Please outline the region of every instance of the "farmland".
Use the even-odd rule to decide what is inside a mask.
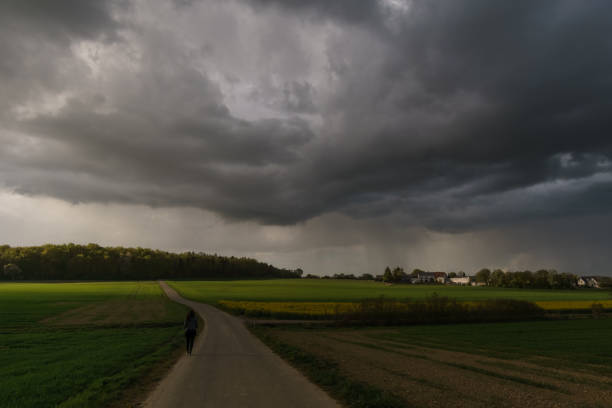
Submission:
[[[130,387],[136,387],[147,372],[169,358],[181,343],[181,325],[185,309],[167,299],[155,282],[105,282],[97,283],[0,283],[0,402],[2,407],[89,407],[108,406],[124,397],[123,392]]]
[[[386,285],[378,282],[342,280],[291,280],[241,281],[176,281],[168,283],[187,298],[207,303],[218,304],[229,310],[250,311],[252,315],[277,315],[286,317],[292,314],[303,317],[330,314],[348,307],[347,303],[383,296],[399,300],[426,298],[434,293],[462,301],[477,301],[489,299],[508,299],[532,301],[549,310],[590,308],[592,302],[599,302],[605,307],[612,307],[612,302],[608,292],[597,290],[569,290],[517,289],[431,285]]]
[[[338,396],[342,397],[342,388],[336,385],[334,378],[350,378],[353,383],[378,389],[403,402],[399,406],[432,407],[514,407],[519,406],[542,407],[606,407],[612,399],[612,354],[608,342],[612,335],[612,319],[582,319],[574,320],[504,323],[470,324],[348,329],[311,329],[258,327],[254,329],[257,335],[281,355]]]
[[[496,298],[504,298],[533,301],[565,301],[572,300],[591,301],[609,299],[609,292],[594,290],[559,290],[537,289],[517,289],[482,287],[467,287],[443,285],[386,285],[381,282],[349,280],[339,280],[281,279],[279,280],[217,281],[172,281],[167,283],[187,298],[208,303],[213,303],[219,300],[258,301],[304,301],[317,302],[352,301],[382,296],[399,299],[412,298],[424,298],[435,292],[439,295],[465,300],[478,300]]]
[[[354,311],[359,309],[360,304],[357,302],[286,302],[240,301],[220,300],[217,305],[232,313],[249,317],[265,317],[295,319],[331,319],[336,318],[345,313]],[[594,303],[600,305],[605,309],[612,309],[612,300],[599,300],[595,301],[537,301],[533,303],[545,310],[550,312],[565,311],[590,311]],[[471,304],[475,305],[483,301],[465,301],[461,303]],[[398,302],[400,308],[403,305]]]
[[[514,387],[521,386],[525,396],[535,395],[536,401],[555,401],[562,389],[568,390],[577,406],[598,406],[598,398],[612,390],[611,359],[603,338],[610,338],[611,319],[589,319],[577,321],[401,327],[346,329],[322,329],[254,328],[258,335],[291,362],[291,353],[303,353],[333,366],[340,378],[348,378],[387,393],[407,406],[450,406],[443,403],[449,395],[466,406],[508,406],[495,395],[469,396],[462,389],[481,383],[514,396],[512,402],[519,405]],[[3,283],[0,288],[0,407],[91,407],[110,406],[126,400],[126,390],[143,390],[142,380],[153,382],[150,371],[172,357],[182,342],[180,326],[185,312],[183,307],[168,300],[155,282],[98,282],[94,283]],[[588,290],[558,291],[443,286],[391,285],[365,281],[291,279],[259,281],[176,281],[168,283],[186,297],[232,309],[281,311],[287,315],[328,314],[363,299],[383,296],[390,299],[424,299],[435,293],[469,303],[477,303],[487,299],[519,299],[546,303],[550,309],[562,309],[569,305],[589,307],[594,301],[609,307],[609,295],[606,291]],[[578,386],[589,390],[589,399],[580,399],[574,395]],[[434,396],[425,403],[411,394]],[[420,372],[405,372],[406,367],[417,367]]]

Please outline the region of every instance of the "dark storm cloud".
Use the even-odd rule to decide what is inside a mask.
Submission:
[[[1,6],[1,20],[19,22],[19,37],[1,27],[0,51],[11,58],[0,58],[0,128],[7,147],[0,154],[3,185],[26,194],[44,194],[74,201],[114,201],[211,209],[226,216],[275,224],[296,223],[334,210],[362,218],[396,213],[400,223],[425,225],[439,230],[454,231],[566,215],[608,213],[612,205],[611,159],[612,63],[612,5],[608,2],[506,2],[296,1],[250,0],[242,3],[180,2],[159,21],[177,19],[177,23],[161,28],[141,16],[158,11],[153,7],[101,2],[63,2],[54,8],[27,7],[15,2]],[[244,8],[242,23],[215,26],[218,38],[192,31],[181,22],[185,13],[215,13],[228,4],[238,9],[219,16],[229,19]],[[83,41],[118,44],[105,55],[101,80],[73,48]],[[24,105],[36,105],[42,95],[52,95],[67,94],[55,110],[20,115]],[[248,119],[230,109],[233,96],[267,112]],[[247,31],[249,18],[273,21],[260,37]],[[240,58],[257,48],[259,64],[240,66]],[[326,60],[317,66],[308,53],[318,49]],[[236,97],[232,92],[243,85],[248,90]],[[189,44],[184,38],[197,38],[202,44]]]
[[[380,14],[380,9],[377,1],[371,0],[338,0],[334,1],[318,0],[305,1],[295,0],[246,0],[256,8],[261,7],[277,7],[290,12],[307,13],[351,22],[364,23],[369,23],[375,21]]]
[[[267,89],[266,92],[272,94],[272,96],[267,95],[262,97],[260,88],[251,92],[250,99],[255,103],[259,103],[267,105],[272,108],[291,113],[299,113],[312,114],[317,112],[317,107],[313,101],[314,95],[316,91],[312,85],[305,81],[290,81],[272,89]]]
[[[92,0],[63,0],[48,2],[35,2],[8,0],[0,3],[0,119],[4,118],[8,110],[31,98],[36,100],[45,92],[61,92],[67,82],[82,75],[84,69],[72,60],[71,43],[76,40],[100,40],[108,42],[119,40],[118,31],[121,25],[114,19],[113,14],[126,9],[126,4],[118,1]]]
[[[389,210],[398,207],[398,200],[388,200],[388,196],[421,196],[436,192],[442,203],[433,207],[455,206],[460,208],[484,199],[494,202],[499,198],[491,195],[558,179],[578,177],[576,170],[554,165],[555,158],[564,153],[583,156],[581,176],[609,170],[596,164],[609,159],[611,142],[609,138],[612,80],[608,67],[612,64],[609,21],[612,11],[608,3],[598,2],[578,5],[572,2],[510,2],[494,5],[489,2],[413,2],[407,15],[395,29],[378,33],[392,48],[368,87],[368,93],[361,94],[357,85],[338,95],[337,105],[347,119],[346,128],[354,131],[345,138],[347,147],[361,128],[370,133],[361,149],[344,151],[334,165],[316,167],[322,170],[321,179],[346,180],[342,187],[351,189],[356,197],[366,191],[368,199],[391,203]],[[607,211],[612,201],[603,186],[580,198],[593,204],[572,207],[586,211]],[[547,197],[539,197],[541,215],[563,213],[554,209],[556,202]],[[367,75],[352,65],[343,75],[352,86]],[[530,208],[522,206],[510,214],[498,214],[482,222],[518,218]],[[444,207],[432,214],[437,226],[451,221],[445,215]],[[468,188],[456,199],[456,193],[440,194],[460,186]]]
[[[14,0],[5,0],[0,5],[0,21],[6,26],[22,29],[26,28],[30,35],[37,33],[55,39],[66,40],[70,37],[96,38],[101,35],[113,38],[118,25],[112,15],[114,7],[126,7],[125,2],[114,0],[59,0],[48,2],[33,2]]]

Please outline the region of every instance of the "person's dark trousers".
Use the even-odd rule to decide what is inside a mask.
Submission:
[[[186,348],[187,352],[191,355],[193,346],[194,340],[196,333],[194,330],[189,330],[185,333],[186,341]]]

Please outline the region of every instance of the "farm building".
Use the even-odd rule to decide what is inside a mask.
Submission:
[[[591,276],[581,276],[577,281],[577,286],[582,287],[594,288],[598,288],[600,287],[599,282],[597,277]]]
[[[437,283],[441,283],[443,284],[447,282],[448,277],[446,272],[434,272],[434,276],[435,280]]]
[[[470,277],[466,276],[464,277],[458,277],[450,278],[450,282],[453,284],[460,285],[470,285]]]
[[[436,282],[436,277],[434,272],[418,272],[417,277],[412,279],[412,283],[432,283]]]

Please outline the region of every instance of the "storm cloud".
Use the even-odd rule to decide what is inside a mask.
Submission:
[[[555,1],[471,2],[390,0],[352,1],[204,0],[198,1],[60,0],[39,7],[16,1],[2,2],[0,12],[0,188],[30,197],[52,197],[72,203],[111,204],[194,209],[215,213],[223,219],[265,225],[298,226],[313,220],[346,218],[369,227],[385,218],[398,228],[421,229],[438,233],[467,233],[544,222],[552,232],[555,223],[586,216],[597,217],[599,225],[610,225],[612,204],[612,32],[612,5],[606,1]]]

